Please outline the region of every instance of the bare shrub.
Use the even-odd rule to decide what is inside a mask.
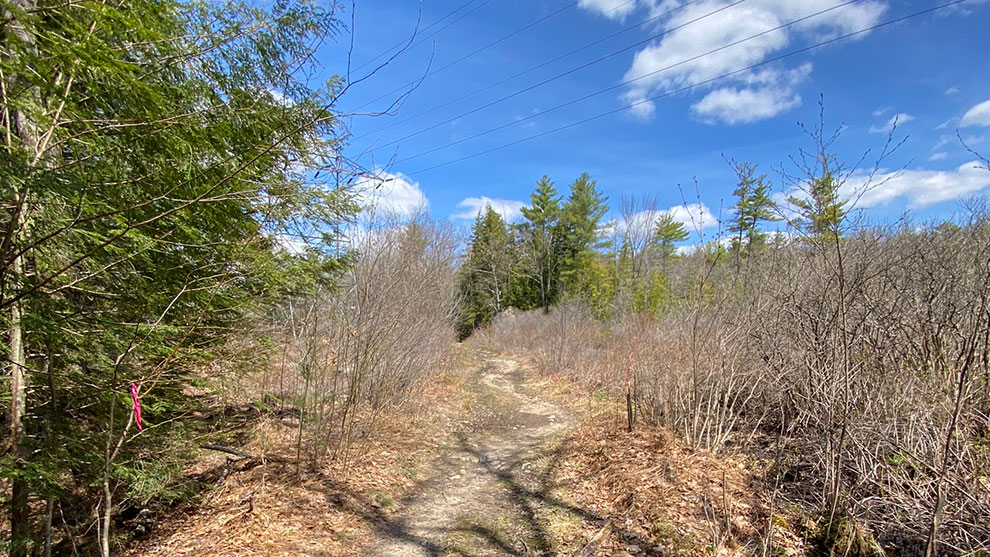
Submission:
[[[404,404],[424,381],[437,377],[444,368],[446,356],[455,337],[452,325],[457,302],[453,282],[457,237],[449,226],[419,216],[406,223],[393,218],[369,221],[370,226],[355,232],[356,262],[337,280],[335,288],[301,300],[287,301],[278,370],[266,382],[275,398],[299,409],[297,452],[314,466],[328,455],[345,456],[355,430],[368,428],[380,412]]]
[[[563,305],[545,316],[532,312],[503,316],[480,335],[489,345],[533,356],[544,373],[565,373],[618,395],[625,367],[632,359],[640,416],[649,422],[668,426],[695,447],[716,450],[759,448],[767,455],[766,441],[778,444],[776,472],[782,479],[782,495],[821,515],[821,543],[835,543],[851,529],[903,554],[965,554],[990,548],[990,496],[988,439],[990,430],[990,219],[978,205],[961,223],[934,226],[850,227],[841,240],[841,274],[835,251],[825,251],[801,241],[775,242],[737,267],[706,263],[702,255],[683,258],[673,272],[679,297],[657,318],[644,314],[623,314],[607,324],[594,321],[580,306]]]
[[[577,300],[570,300],[551,308],[548,314],[534,310],[524,312],[510,310],[499,315],[490,326],[479,331],[472,342],[483,344],[491,348],[526,356],[542,374],[576,376],[588,381],[600,377],[605,363],[604,357],[608,352],[604,343],[606,330],[603,324],[596,320],[592,310]]]
[[[637,366],[638,400],[644,417],[654,423],[668,426],[679,434],[692,446],[714,450],[720,449],[734,433],[742,411],[760,384],[760,378],[747,370],[744,351],[739,349],[745,329],[716,315],[707,314],[697,317],[689,313],[678,313],[664,318],[640,332],[641,340]],[[692,349],[697,340],[697,329],[705,330],[705,342]]]

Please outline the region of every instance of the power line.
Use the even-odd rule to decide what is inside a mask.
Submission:
[[[446,162],[417,170],[409,173],[409,175],[419,174],[454,164],[536,139],[615,114],[619,113],[640,105],[667,97],[705,85],[775,62],[881,28],[934,12],[963,3],[969,0],[956,0],[929,8],[887,21],[853,32],[830,39],[777,56],[767,60],[674,90],[653,96],[622,107],[605,112],[527,137],[516,140]]]
[[[577,0],[560,8],[512,32],[465,55],[435,70],[429,71],[422,79],[439,73],[455,65],[511,38],[531,28],[536,25],[561,13],[579,4],[581,0]],[[383,99],[387,98],[396,93],[403,91],[419,82],[419,79],[402,86],[401,86],[359,106],[354,110],[359,110]]]
[[[567,71],[525,88],[443,121],[400,138],[381,145],[381,147],[386,147],[406,140],[469,115],[473,114],[502,102],[530,91],[613,57],[648,43],[656,39],[688,26],[701,20],[731,8],[747,0],[735,0],[735,1],[682,24],[616,51],[610,53]]]
[[[534,71],[564,59],[628,32],[666,17],[673,13],[704,0],[690,0],[683,4],[623,29],[571,51],[536,65],[486,86],[441,104],[385,125],[374,131],[362,134],[354,139],[358,139],[378,133],[401,124],[415,119],[491,89]],[[502,68],[570,34],[570,32],[558,36],[558,37],[499,66],[493,72]],[[478,81],[479,77],[460,85],[461,88]],[[630,1],[613,8],[608,13],[619,9],[635,0]],[[571,31],[575,31],[585,26]]]
[[[358,71],[392,52],[395,49],[404,45],[418,33],[423,33],[465,8],[479,1],[480,0],[469,0],[458,7],[417,32],[411,37],[398,42],[384,51],[353,69],[354,72]],[[438,30],[432,34],[425,37],[409,48],[415,47],[430,36],[434,36],[472,12],[481,7],[481,5],[479,5],[456,20]],[[491,0],[485,0],[482,5],[486,4]]]
[[[549,108],[535,112],[527,116],[441,146],[424,151],[397,161],[396,164],[403,163],[489,134],[527,121],[560,109],[661,73],[760,37],[792,26],[860,1],[861,0],[848,0],[842,3],[819,11],[789,22],[705,52],[622,82]]]
[[[630,31],[666,17],[673,13],[703,0],[690,0],[683,4],[652,17],[563,54],[469,93],[428,109],[390,123],[355,138],[358,139],[372,135],[406,122],[410,121],[470,97],[486,91],[553,63],[569,57]],[[512,59],[492,70],[491,74],[525,57],[570,34],[587,26],[590,21],[584,25],[562,34],[538,47]],[[602,15],[604,16],[619,9],[637,0],[629,0]],[[458,86],[465,87],[478,81],[481,77],[477,77]],[[384,96],[373,101],[381,100]]]

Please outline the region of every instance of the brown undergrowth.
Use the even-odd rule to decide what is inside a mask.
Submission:
[[[463,376],[448,374],[442,379],[423,386],[415,401],[376,419],[375,426],[354,442],[346,458],[332,459],[318,469],[297,468],[295,454],[298,420],[263,416],[246,424],[237,436],[237,450],[252,454],[253,458],[230,457],[220,452],[206,451],[185,470],[190,481],[208,479],[213,485],[198,502],[176,510],[170,516],[154,517],[152,531],[129,546],[125,556],[162,556],[357,555],[356,549],[376,526],[387,519],[396,503],[418,482],[456,425],[456,415],[460,411]]]
[[[570,407],[583,421],[570,433],[553,481],[560,496],[607,519],[607,523],[586,522],[567,530],[567,539],[556,540],[565,553],[589,555],[764,555],[769,523],[773,522],[773,555],[805,555],[811,549],[791,524],[801,523],[800,513],[776,511],[772,521],[767,510],[771,507],[763,482],[767,464],[747,455],[718,455],[706,450],[692,450],[667,429],[639,424],[628,433],[623,399],[589,392],[578,384],[556,376],[533,384],[543,396]]]

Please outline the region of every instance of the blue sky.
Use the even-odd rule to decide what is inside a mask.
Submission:
[[[846,126],[835,148],[841,158],[854,163],[867,149],[882,150],[892,118],[898,117],[897,137],[906,141],[884,164],[880,175],[888,179],[858,199],[867,218],[892,221],[907,211],[919,220],[950,216],[965,198],[990,190],[990,172],[973,168],[974,157],[956,139],[957,130],[974,149],[990,155],[990,1],[972,0],[776,61],[781,55],[944,3],[937,0],[855,0],[792,0],[423,0],[419,35],[411,47],[348,92],[339,109],[358,114],[348,119],[354,136],[346,154],[391,180],[373,196],[378,204],[403,212],[425,203],[433,215],[467,223],[488,200],[511,219],[540,176],[548,173],[562,192],[582,172],[589,172],[612,202],[614,215],[623,196],[659,195],[661,208],[685,214],[679,205],[698,203],[694,183],[708,212],[727,216],[735,180],[723,156],[758,163],[780,193],[788,187],[774,171],[801,147],[811,147],[796,122],[817,123],[819,96],[825,97],[827,127]],[[386,59],[377,57],[413,32],[420,4],[413,0],[364,0],[356,3],[351,78],[361,77]],[[344,73],[349,36],[325,49],[323,64],[329,72]],[[611,111],[619,112],[463,161],[448,163]],[[422,80],[400,103],[395,115],[367,116],[362,113],[385,110],[410,83]],[[537,113],[608,88],[606,92],[545,114]],[[505,125],[503,129],[446,148],[450,143]],[[469,115],[458,116],[514,93],[520,93]],[[587,67],[537,86],[586,63]]]

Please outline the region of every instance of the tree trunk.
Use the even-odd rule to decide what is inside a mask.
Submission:
[[[26,409],[27,377],[25,371],[25,360],[21,322],[21,305],[16,303],[11,306],[9,336],[9,344],[10,350],[8,358],[11,376],[11,442],[16,460],[21,463],[27,456],[24,450],[22,441],[24,430],[23,419]],[[11,521],[11,557],[23,557],[28,555],[28,546],[30,535],[29,486],[19,475],[12,482],[10,523]],[[14,275],[20,274],[20,257],[14,260]]]
[[[44,528],[44,538],[43,553],[45,557],[52,557],[52,526],[54,506],[54,497],[48,496],[46,504],[46,510]]]
[[[23,450],[24,425],[23,419],[27,411],[26,399],[28,388],[21,305],[16,303],[11,306],[9,318],[8,340],[9,352],[7,357],[11,378],[10,440],[16,460],[21,463],[29,457]],[[31,537],[29,501],[30,488],[26,481],[17,476],[12,482],[10,509],[11,537],[10,557],[27,556]],[[18,240],[26,223],[25,210],[26,190],[22,188],[11,201],[12,207],[9,227],[3,242],[0,264],[9,264],[9,274],[3,281],[18,281],[22,273],[23,259],[18,253],[20,248]],[[10,155],[17,149],[38,149],[38,127],[23,111],[12,109],[5,113],[8,135],[4,147]],[[28,45],[33,44],[34,38],[17,18],[19,14],[35,7],[35,0],[10,0],[0,8],[0,16],[7,21],[6,32],[0,38],[1,42],[16,41]],[[23,86],[17,76],[9,76],[4,84],[5,93],[15,89],[10,85]],[[3,294],[7,294],[10,283],[3,284]],[[11,137],[16,137],[21,146],[16,148]]]
[[[112,490],[110,484],[110,479],[109,462],[104,474],[102,484],[105,506],[103,510],[103,514],[100,518],[102,521],[102,526],[100,530],[100,545],[101,557],[110,557],[110,552],[109,533],[111,525],[112,511]]]
[[[11,523],[11,538],[10,557],[28,557],[30,537],[30,516],[28,504],[29,490],[28,483],[22,480],[14,480],[12,484],[11,509],[10,517]]]

